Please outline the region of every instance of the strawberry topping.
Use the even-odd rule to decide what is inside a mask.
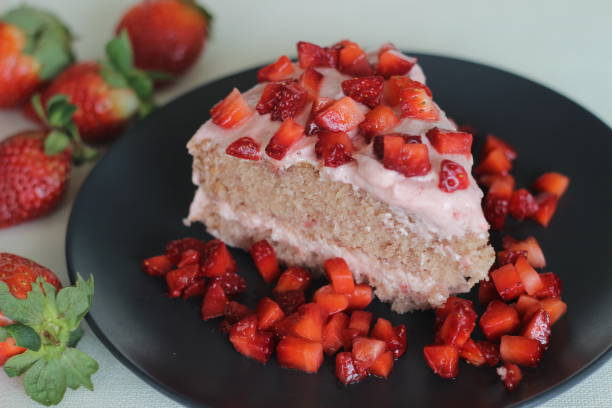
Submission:
[[[384,79],[380,76],[370,76],[366,77],[356,78],[343,81],[341,85],[344,94],[350,97],[356,101],[362,103],[371,108],[374,108],[381,103],[384,86]]]
[[[296,143],[304,134],[304,128],[291,119],[286,119],[281,125],[277,131],[270,140],[265,149],[267,155],[276,160],[282,160],[292,145]]]
[[[444,192],[451,193],[457,190],[467,189],[469,185],[469,180],[468,175],[462,165],[450,160],[443,160],[441,164],[438,187]]]
[[[261,68],[258,72],[257,76],[259,82],[272,81],[280,81],[288,78],[294,73],[294,69],[293,64],[287,56],[283,55],[275,62],[265,67]]]
[[[382,162],[385,168],[397,171],[407,177],[419,176],[427,174],[431,170],[431,166],[427,146],[421,143],[415,143],[416,140],[405,134],[397,133],[375,136],[373,149],[376,155]]]
[[[212,121],[217,125],[227,129],[235,128],[245,122],[253,113],[253,112],[240,92],[235,87],[228,96],[213,107],[210,112]]]
[[[286,81],[269,83],[264,89],[256,108],[257,112],[261,115],[270,114],[270,119],[274,121],[283,121],[294,118],[304,107],[308,100],[308,92],[300,86],[297,80],[290,80]]]
[[[243,159],[256,161],[261,159],[260,152],[260,148],[259,144],[249,137],[241,137],[227,146],[226,150],[226,154]]]

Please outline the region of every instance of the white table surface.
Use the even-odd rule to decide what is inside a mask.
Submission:
[[[164,103],[196,86],[237,71],[272,60],[283,54],[295,55],[295,44],[299,39],[327,45],[345,37],[370,47],[389,41],[404,49],[464,58],[502,68],[542,83],[573,99],[612,126],[612,2],[608,0],[556,1],[492,1],[488,0],[454,1],[361,1],[310,0],[305,2],[261,0],[254,1],[208,0],[206,4],[215,16],[214,36],[201,60],[177,85],[158,95],[158,102]],[[94,376],[95,392],[69,390],[61,406],[81,408],[94,407],[175,407],[179,405],[146,384],[114,358],[89,330],[79,346],[100,361],[100,371]],[[75,195],[92,166],[85,166],[74,171],[68,195],[58,210],[43,218],[12,228],[0,230],[0,251],[13,252],[30,258],[55,270],[64,282],[68,282],[64,254],[64,240],[67,221]],[[114,0],[28,0],[29,4],[44,6],[53,10],[69,23],[77,37],[76,49],[80,59],[95,59],[102,56],[103,48],[123,10],[136,1]],[[546,407],[610,407],[609,395],[612,391],[612,360],[594,374],[570,390],[542,405]],[[37,406],[26,397],[19,379],[9,379],[0,372],[0,407],[24,407]],[[1,111],[0,116],[0,139],[33,126],[17,112]],[[0,0],[0,13],[18,3],[22,0]]]

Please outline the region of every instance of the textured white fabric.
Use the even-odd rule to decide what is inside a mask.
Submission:
[[[302,39],[325,44],[347,37],[370,47],[391,40],[402,48],[458,57],[494,65],[529,77],[569,96],[612,125],[612,82],[609,77],[612,58],[610,50],[612,3],[606,0],[592,0],[588,2],[515,0],[511,2],[494,2],[483,0],[437,2],[429,1],[357,0],[345,1],[311,0],[304,2],[276,0],[241,1],[221,0],[198,0],[207,4],[215,16],[214,39],[209,45],[203,59],[178,84],[159,95],[159,101],[164,102],[202,83],[272,59],[283,53],[295,54],[294,43]],[[61,405],[66,408],[111,407],[176,407],[180,406],[146,384],[128,370],[88,331],[80,347],[100,361],[101,369],[94,377],[95,391],[69,391]],[[14,252],[31,258],[57,271],[65,282],[64,236],[69,212],[77,190],[91,166],[75,170],[68,196],[60,208],[48,217],[9,229],[0,230],[0,250]],[[108,40],[119,17],[129,2],[122,0],[89,1],[57,0],[28,0],[29,4],[52,8],[67,21],[77,36],[76,52],[83,59],[96,59],[102,57],[104,43]],[[609,395],[612,391],[612,360],[590,377],[572,389],[543,405],[547,407],[610,407]],[[24,394],[19,379],[8,379],[0,372],[0,408],[35,407]],[[0,140],[16,131],[33,127],[16,111],[0,111]],[[23,0],[1,0],[0,13]]]

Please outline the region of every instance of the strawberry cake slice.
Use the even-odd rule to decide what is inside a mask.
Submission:
[[[256,241],[266,239],[275,247],[278,258],[286,264],[315,268],[328,258],[341,257],[347,261],[357,281],[370,283],[379,298],[398,312],[440,306],[452,293],[465,292],[486,276],[495,256],[489,243],[488,226],[481,209],[482,193],[470,173],[473,162],[471,152],[472,134],[461,132],[433,100],[422,70],[414,58],[406,56],[389,44],[372,53],[367,53],[355,42],[343,41],[329,48],[299,41],[297,64],[284,55],[258,72],[259,84],[243,93],[235,89],[211,109],[211,117],[189,141],[188,149],[193,158],[193,182],[198,187],[186,222],[203,222],[210,233],[231,245],[247,249]]]

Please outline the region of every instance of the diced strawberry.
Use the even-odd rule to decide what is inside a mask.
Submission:
[[[524,287],[526,292],[530,295],[534,295],[541,290],[544,289],[544,284],[539,274],[533,268],[529,263],[526,258],[521,256],[517,260],[515,263],[515,269]]]
[[[322,131],[317,134],[318,139],[315,145],[315,151],[317,158],[322,159],[325,166],[335,168],[354,161],[352,157],[353,146],[351,140],[347,134],[342,132],[336,132]]]
[[[258,72],[257,76],[259,82],[272,81],[280,81],[289,78],[294,72],[294,67],[292,62],[287,56],[283,55],[275,62],[262,68]]]
[[[423,89],[427,95],[431,98],[432,96],[431,90],[425,85],[417,81],[414,81],[405,76],[393,76],[387,80],[384,92],[386,102],[391,106],[396,106],[400,104],[401,100],[401,92],[405,89]]]
[[[206,248],[205,252],[201,257],[200,269],[202,274],[207,277],[217,277],[221,276],[231,271],[236,272],[236,264],[225,244],[225,243],[217,239],[206,242]]]
[[[491,225],[494,230],[503,230],[508,213],[509,199],[501,195],[499,195],[489,191],[485,196],[483,202],[483,212],[487,220]]]
[[[548,314],[550,318],[550,324],[551,326],[557,321],[566,313],[567,309],[567,305],[559,298],[550,297],[552,298],[545,298],[540,301],[541,305]]]
[[[387,345],[387,349],[393,353],[394,358],[398,358],[402,356],[406,349],[406,329],[404,325],[393,327],[389,321],[383,318],[378,318],[371,332],[370,337],[385,341]]]
[[[274,292],[273,295],[274,299],[279,305],[285,314],[290,314],[294,313],[297,309],[299,307],[305,303],[305,296],[303,290],[291,290],[284,292]]]
[[[334,355],[343,345],[343,330],[348,327],[349,317],[344,313],[338,313],[331,316],[330,318],[323,328],[322,337],[322,342],[325,354]]]
[[[342,332],[342,338],[343,346],[344,350],[348,351],[352,350],[352,347],[354,339],[361,336],[361,334],[359,330],[346,327]]]
[[[443,160],[441,163],[438,186],[440,190],[449,193],[459,190],[468,188],[470,181],[467,173],[463,166],[451,160]]]
[[[533,214],[529,217],[541,225],[547,227],[556,211],[558,202],[558,197],[553,194],[544,192],[539,194],[536,198],[536,201],[538,205],[538,210]]]
[[[329,106],[335,101],[331,98],[323,97],[319,97],[314,100],[312,104],[311,111],[309,117],[306,122],[305,127],[305,131],[306,135],[311,136],[315,134],[322,129],[315,123],[316,114]]]
[[[393,368],[394,362],[394,357],[392,351],[386,351],[379,356],[372,364],[368,369],[369,373],[381,378],[387,379],[391,372]]]
[[[325,261],[324,266],[326,274],[332,285],[334,292],[342,294],[349,294],[353,293],[355,289],[355,285],[352,273],[349,268],[347,262],[342,258],[332,258]]]
[[[356,310],[351,313],[350,321],[348,328],[357,330],[361,336],[367,336],[370,330],[371,321],[373,316],[371,312],[364,311],[360,310]]]
[[[482,159],[478,165],[473,171],[477,174],[505,174],[511,169],[512,165],[511,161],[507,157],[504,152],[500,149],[494,149],[486,154],[486,156]]]
[[[502,302],[497,300],[493,300],[488,304],[487,308],[481,317],[479,323],[481,329],[486,338],[491,341],[496,340],[503,335],[513,333],[520,327],[520,320],[517,312],[513,307],[509,306]]]
[[[307,303],[301,306],[300,306],[297,312],[297,318],[291,332],[296,336],[312,341],[320,342],[322,338],[322,333],[324,322],[323,316],[327,314],[318,303]]]
[[[509,188],[509,191],[512,192],[515,186],[515,180],[513,176],[509,174],[499,175],[501,174],[483,174],[478,177],[478,183],[486,187],[491,187],[495,183],[499,181],[502,186],[509,186],[503,189]]]
[[[350,352],[341,352],[336,355],[336,363],[335,368],[336,376],[340,382],[346,385],[358,383],[363,379],[367,377],[368,373],[366,370],[356,364]]]
[[[501,337],[500,348],[500,354],[503,361],[529,367],[534,367],[538,365],[542,355],[542,347],[538,341],[533,339],[521,336],[515,336],[505,335]]]
[[[250,137],[241,137],[233,142],[227,146],[226,150],[226,154],[243,159],[257,161],[261,159],[260,150],[260,146],[255,140]]]
[[[250,253],[260,274],[266,283],[272,282],[278,275],[280,271],[274,248],[264,239],[253,244],[250,250]]]
[[[275,323],[279,320],[284,317],[284,313],[278,304],[274,301],[267,297],[263,297],[260,301],[257,307],[257,311],[258,327],[259,330],[265,330],[271,327]]]
[[[320,342],[316,342],[305,340],[301,338],[291,336],[287,336],[280,341],[276,349],[278,362],[282,367],[297,369],[309,373],[316,373],[319,369],[324,359],[323,348]]]
[[[363,134],[368,144],[374,136],[380,135],[390,131],[399,123],[399,119],[391,108],[385,105],[380,105],[366,113],[364,121],[359,126],[360,133]]]
[[[245,279],[234,271],[231,270],[220,276],[212,278],[211,283],[217,282],[222,286],[226,294],[229,296],[235,295],[244,292],[246,289],[246,283]]]
[[[8,337],[3,341],[0,342],[0,367],[4,365],[10,358],[14,356],[22,353],[26,351],[27,349],[16,344],[16,340],[12,337]]]
[[[250,315],[233,325],[230,331],[229,340],[237,351],[247,357],[252,358],[260,362],[265,364],[272,354],[274,345],[273,334],[257,331],[257,317],[254,315]]]
[[[276,160],[282,160],[292,145],[296,143],[304,134],[304,127],[303,127],[291,119],[286,119],[281,125],[277,131],[270,140],[265,149],[267,155]]]
[[[386,343],[381,340],[364,337],[358,337],[353,340],[352,351],[352,355],[353,359],[357,365],[365,369],[369,368],[386,350]]]
[[[229,301],[226,305],[224,310],[224,314],[225,319],[223,319],[232,325],[240,321],[249,315],[253,314],[251,310],[246,306],[238,302],[234,301]]]
[[[492,281],[490,280],[486,281],[484,280],[479,283],[478,295],[479,301],[481,305],[485,306],[493,300],[500,299],[499,295]]]
[[[551,327],[550,318],[547,312],[542,308],[540,308],[532,313],[528,321],[524,326],[521,335],[528,338],[536,340],[545,348],[547,348],[550,339],[551,331]]]
[[[501,150],[507,158],[507,159],[511,161],[517,158],[517,153],[515,149],[506,142],[495,136],[491,134],[487,134],[485,144],[483,148],[483,154],[485,155],[490,152],[494,150]]]
[[[348,310],[365,309],[371,302],[373,298],[372,288],[366,284],[357,284],[353,293],[347,295],[349,301],[349,305]]]
[[[445,130],[435,127],[431,129],[426,134],[432,145],[440,154],[459,154],[471,157],[472,135],[469,133]]]
[[[350,42],[346,42],[339,52],[338,57],[338,67],[339,71],[347,75],[356,76],[360,76],[358,77],[373,75],[374,71],[368,60],[367,55],[356,43]]]
[[[158,255],[145,259],[141,264],[143,271],[149,275],[154,276],[163,276],[167,274],[173,267],[173,263],[167,255]]]
[[[408,87],[401,90],[399,98],[399,105],[401,112],[401,117],[433,122],[438,121],[440,116],[439,111],[430,95],[428,95],[427,91],[420,86]]]
[[[207,320],[225,315],[225,309],[229,301],[221,285],[217,283],[212,283],[207,289],[202,304],[201,311],[202,319]]]
[[[480,366],[484,365],[487,361],[484,355],[481,350],[473,340],[470,337],[463,345],[460,351],[460,357],[470,364],[474,366]]]
[[[549,172],[543,174],[537,178],[533,185],[533,187],[536,191],[549,193],[555,195],[560,198],[564,194],[567,189],[569,185],[569,178],[561,173],[553,172]]]
[[[527,260],[534,268],[542,268],[546,266],[546,261],[541,247],[536,239],[531,236],[523,240],[516,240],[509,236],[504,236],[503,241],[503,248],[507,250],[520,251],[527,251]]]
[[[376,155],[382,162],[385,168],[397,171],[407,177],[419,176],[427,174],[431,169],[431,165],[427,146],[423,144],[415,143],[405,137],[410,135],[398,133],[376,136],[375,135],[373,148]]]
[[[294,118],[304,107],[308,100],[308,92],[300,86],[297,80],[288,80],[286,81],[269,83],[264,89],[256,108],[257,112],[261,115],[270,114],[270,119],[274,121],[283,121]]]
[[[520,369],[516,364],[508,363],[504,363],[504,365],[497,368],[497,372],[501,379],[503,383],[505,388],[509,391],[514,390],[520,383],[522,379],[522,373]]]
[[[181,256],[183,252],[189,249],[193,249],[197,250],[200,254],[201,259],[206,252],[207,248],[207,243],[203,241],[199,240],[195,238],[183,238],[177,240],[171,241],[167,244],[165,249],[165,253],[173,264],[177,264],[180,262]]]
[[[213,123],[221,127],[228,129],[234,128],[242,124],[253,114],[253,110],[249,106],[242,94],[235,88],[234,88],[228,96],[213,107],[210,112]]]
[[[364,114],[358,104],[351,98],[347,96],[335,101],[327,107],[318,112],[315,117],[315,122],[320,128],[334,132],[347,132],[357,127],[365,118]]]
[[[464,308],[469,309],[473,308],[472,302],[466,299],[461,298],[456,296],[449,296],[446,301],[443,305],[435,309],[435,327],[437,331],[444,322],[449,315],[459,309]]]
[[[346,295],[337,293],[334,291],[331,285],[325,285],[320,288],[314,293],[313,298],[314,302],[318,304],[330,315],[340,312],[348,308],[348,299]]]
[[[301,87],[307,91],[308,95],[308,99],[312,101],[318,97],[321,80],[323,79],[323,75],[317,71],[311,68],[307,68],[302,74],[299,79],[298,82]]]
[[[538,210],[538,205],[535,199],[531,193],[527,190],[525,188],[514,191],[509,202],[509,212],[512,216],[518,220],[522,220],[535,214]]]
[[[525,292],[525,289],[521,280],[514,266],[510,264],[507,264],[490,272],[490,276],[501,298],[508,301],[516,298]]]
[[[416,63],[416,58],[411,58],[394,49],[388,49],[382,52],[379,51],[377,68],[376,66],[377,73],[386,78],[396,75],[406,75],[413,67]]]
[[[538,299],[528,295],[521,295],[518,299],[515,305],[515,308],[519,314],[519,315],[524,316],[527,311],[533,308],[538,308],[542,306]]]
[[[436,335],[436,344],[442,344],[452,345],[460,349],[469,338],[475,327],[477,316],[470,302],[464,302],[455,304],[450,311],[438,329]]]
[[[273,291],[276,293],[281,293],[298,290],[306,290],[311,280],[311,275],[307,270],[300,267],[292,266],[283,271],[280,276]]]
[[[499,267],[508,264],[514,264],[518,258],[523,257],[527,258],[528,254],[526,250],[503,250],[496,253],[496,266]]]
[[[455,378],[458,374],[458,364],[459,354],[456,347],[448,345],[432,345],[423,347],[423,352],[427,363],[434,372],[436,374],[443,378]]]
[[[198,265],[189,265],[182,268],[175,269],[167,273],[165,277],[168,288],[168,295],[171,297],[180,297],[186,289],[194,283],[199,274],[199,269]]]
[[[192,265],[199,264],[200,260],[200,252],[194,249],[190,249],[183,251],[181,254],[181,258],[177,265],[178,269],[188,265]]]
[[[297,43],[298,57],[298,61],[301,68],[331,67],[335,69],[337,62],[335,57],[336,54],[327,49],[311,43],[301,41]]]
[[[380,58],[381,55],[385,52],[389,50],[397,50],[397,48],[393,43],[389,42],[381,45],[377,53],[377,57]]]
[[[382,99],[384,87],[384,79],[380,76],[369,76],[367,77],[355,78],[343,81],[341,84],[342,89],[345,95],[371,108],[374,108],[380,104]]]
[[[193,281],[183,292],[182,297],[184,299],[188,299],[194,297],[199,296],[204,294],[206,289],[206,279],[198,276]]]
[[[477,347],[478,347],[485,358],[486,362],[489,367],[493,367],[497,365],[501,359],[499,351],[499,347],[498,345],[485,340],[481,340],[476,342]]]

